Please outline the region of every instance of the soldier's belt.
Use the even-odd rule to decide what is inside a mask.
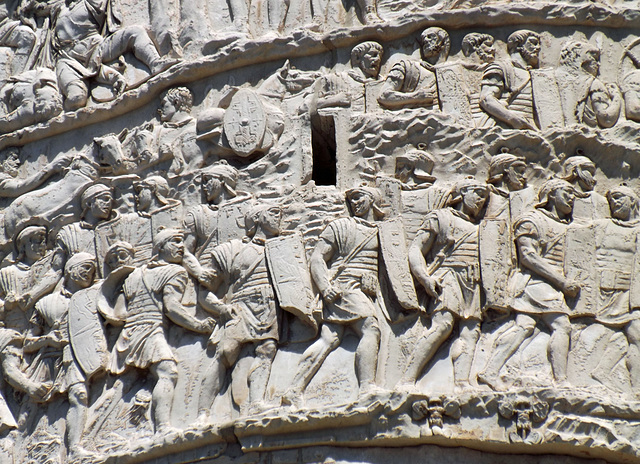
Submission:
[[[623,272],[618,270],[608,269],[604,269],[601,274],[600,288],[603,290],[629,290],[631,281],[631,274],[627,272]]]

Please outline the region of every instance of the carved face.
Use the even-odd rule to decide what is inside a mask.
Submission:
[[[375,48],[371,48],[363,55],[359,65],[360,68],[367,77],[373,78],[377,78],[379,74],[382,58],[381,52]]]
[[[495,52],[494,43],[493,39],[487,39],[482,42],[476,49],[476,53],[479,59],[484,63],[492,63],[495,58]]]
[[[161,121],[165,122],[170,121],[177,112],[177,109],[173,102],[166,96],[162,100],[160,109],[158,111]]]
[[[554,191],[550,198],[553,198],[555,202],[556,210],[560,213],[564,215],[570,215],[572,212],[575,199],[575,195],[573,189],[569,187],[560,187]]]
[[[597,182],[595,178],[596,168],[593,163],[586,163],[576,167],[575,170],[576,176],[577,174],[578,183],[583,191],[592,191],[594,188]]]
[[[424,40],[421,51],[424,58],[428,58],[438,56],[442,50],[443,42],[439,36],[435,31],[431,31],[424,35]]]
[[[207,177],[202,186],[204,195],[206,199],[209,203],[213,202],[220,197],[223,189],[223,184],[222,180],[217,177]]]
[[[599,71],[599,66],[600,54],[598,49],[594,48],[589,48],[584,51],[581,58],[582,62],[582,68],[588,73],[594,76],[594,77],[598,75]]]
[[[8,153],[6,158],[2,164],[2,170],[6,173],[13,177],[17,177],[20,164],[19,155],[17,151],[12,151]]]
[[[621,220],[629,220],[632,211],[636,206],[636,199],[622,192],[614,191],[608,196],[610,209],[612,217]]]
[[[488,187],[477,185],[479,186],[469,186],[461,189],[460,193],[462,197],[463,209],[469,214],[473,216],[477,216],[484,206],[487,200],[489,192]]]
[[[179,235],[175,235],[162,247],[161,252],[161,258],[168,262],[177,264],[181,263],[184,255],[184,244],[183,237]]]
[[[25,241],[23,251],[24,249],[24,254],[27,259],[34,262],[38,260],[43,257],[46,251],[46,231],[43,227],[43,229],[32,235]]]
[[[523,189],[526,185],[526,176],[525,178],[526,164],[522,161],[514,161],[508,168],[505,173],[505,181],[509,189],[514,191]]]
[[[113,198],[110,192],[105,191],[101,193],[92,199],[89,205],[89,209],[93,216],[99,219],[107,219],[111,216]]]
[[[367,193],[357,191],[352,194],[349,200],[353,214],[357,217],[365,217],[369,212],[371,208],[373,201],[370,195],[366,194]]]
[[[95,264],[91,261],[86,261],[75,266],[71,269],[68,278],[82,288],[86,288],[90,286],[93,281],[96,269]]]
[[[114,270],[123,266],[131,265],[133,261],[133,255],[128,249],[124,248],[117,248],[110,251],[105,258],[105,261],[110,270]]]
[[[136,207],[138,211],[143,212],[149,211],[153,202],[153,196],[154,194],[152,190],[149,185],[143,184],[136,184],[135,188],[136,196],[135,194]]]
[[[273,207],[268,209],[262,213],[261,222],[261,226],[264,231],[272,235],[278,235],[280,231],[282,212],[279,207]]]
[[[520,53],[523,58],[527,64],[533,67],[537,67],[539,62],[539,55],[541,48],[540,41],[537,36],[530,35],[527,39],[525,43],[520,47]]]

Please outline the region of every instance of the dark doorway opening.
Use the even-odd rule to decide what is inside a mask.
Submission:
[[[313,159],[312,180],[318,185],[336,185],[337,177],[336,152],[336,148],[335,125],[333,117],[323,117],[317,116],[312,122],[312,147]]]

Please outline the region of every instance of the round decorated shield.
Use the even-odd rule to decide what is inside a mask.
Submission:
[[[109,354],[104,329],[97,311],[97,306],[99,290],[99,286],[95,286],[88,289],[76,292],[72,297],[69,304],[68,322],[70,342],[76,360],[88,379],[97,372],[105,368],[109,359]]]
[[[262,104],[256,93],[248,89],[240,89],[232,98],[229,106],[225,112],[223,122],[225,134],[232,149],[238,156],[247,157],[257,150],[262,144],[266,130],[266,115]]]

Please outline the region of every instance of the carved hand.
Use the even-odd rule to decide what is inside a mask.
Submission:
[[[59,172],[70,165],[74,158],[72,155],[63,155],[65,156],[58,157],[51,162],[49,166],[49,170],[53,172]]]
[[[216,322],[213,318],[207,317],[201,324],[201,328],[200,333],[210,334],[213,330],[216,324]]]
[[[323,297],[328,303],[332,303],[336,300],[341,297],[342,293],[339,289],[332,285],[331,285],[323,292]]]
[[[440,296],[442,289],[440,284],[435,278],[431,277],[425,278],[424,286],[425,290],[429,296],[433,298],[437,298]]]
[[[520,129],[537,130],[537,128],[529,121],[525,118],[520,116],[521,115],[514,115],[511,119],[510,124],[516,129]]]
[[[580,290],[580,286],[578,283],[571,281],[566,281],[563,286],[562,291],[566,296],[571,298],[577,296]]]

